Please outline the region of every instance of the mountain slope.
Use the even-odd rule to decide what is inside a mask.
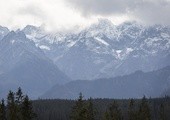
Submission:
[[[155,71],[145,73],[141,71],[138,71],[132,74],[124,76],[114,77],[116,78],[104,79],[100,79],[92,81],[81,80],[75,81],[70,82],[64,85],[57,85],[55,86],[42,96],[42,98],[60,98],[75,99],[80,92],[82,92],[85,97],[90,98],[88,97],[99,98],[139,98],[144,96],[142,95],[145,95],[149,97],[159,97],[164,94],[163,93],[170,88],[170,67],[168,67]]]
[[[22,32],[14,32],[12,31],[0,41],[0,85],[4,88],[6,92],[0,92],[1,97],[2,96],[7,93],[8,89],[15,89],[18,87],[22,87],[26,92],[28,94],[32,97],[35,98],[47,90],[52,86],[55,84],[61,84],[65,83],[70,80],[69,79],[64,73],[62,73],[50,59],[46,57],[42,50],[35,46],[35,43],[26,38],[25,34]]]
[[[40,47],[49,58],[64,72],[73,79],[87,79],[106,78],[133,73],[137,70],[141,70],[146,72],[162,68],[170,65],[170,27],[166,26],[155,25],[151,26],[143,26],[135,22],[126,22],[120,25],[115,26],[110,20],[100,19],[99,22],[92,25],[88,27],[77,33],[65,33],[61,32],[53,33],[47,33],[41,27],[28,26],[23,29],[27,37],[32,39],[38,47]]]

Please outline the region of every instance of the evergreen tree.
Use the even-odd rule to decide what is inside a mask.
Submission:
[[[21,108],[23,100],[24,94],[23,96],[22,90],[19,86],[18,90],[15,95],[15,102],[17,106],[17,118],[18,120],[22,120],[22,113]]]
[[[104,114],[104,120],[111,120],[110,116],[108,111],[107,110]]]
[[[7,117],[8,115],[8,120],[17,120],[17,109],[15,101],[15,95],[14,97],[15,94],[11,91],[10,91],[7,98],[7,103],[8,113]]]
[[[9,91],[9,93],[7,97],[7,107],[5,107],[4,100],[1,101],[3,102],[0,102],[0,120],[31,120],[36,117],[36,115],[33,111],[32,103],[31,102],[28,97],[29,96],[24,96],[22,92],[21,88],[18,88],[18,91],[15,93],[11,91]],[[7,111],[7,115],[6,113]]]
[[[160,105],[159,114],[159,120],[166,120],[165,112],[164,105],[162,104]]]
[[[142,98],[142,99],[139,110],[138,117],[139,120],[151,120],[151,116],[150,109],[148,102],[145,96]]]
[[[73,107],[70,117],[71,120],[88,120],[87,117],[87,111],[84,100],[83,101],[83,96],[81,92],[77,101],[76,100],[76,105]]]
[[[4,100],[2,100],[0,106],[0,120],[6,120],[6,110]]]
[[[25,96],[23,100],[21,109],[22,115],[22,120],[31,120],[36,117],[36,115],[33,111],[33,109],[31,101],[30,101],[28,96]]]
[[[16,102],[19,106],[23,101],[23,96],[24,98],[22,91],[23,90],[19,87],[17,92],[16,93]]]
[[[135,102],[132,98],[129,103],[128,114],[128,119],[131,120],[136,120],[137,118],[135,107],[135,103],[134,105]]]
[[[95,120],[95,113],[92,101],[92,99],[91,97],[88,101],[87,108],[87,119],[90,120]]]
[[[122,120],[123,119],[121,111],[119,108],[119,107],[116,101],[114,101],[109,108],[107,112],[106,110],[105,116],[105,120]]]

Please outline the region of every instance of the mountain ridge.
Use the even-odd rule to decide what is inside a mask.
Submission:
[[[62,84],[70,80],[70,78],[66,76],[63,72],[61,72],[55,64],[47,57],[46,57],[44,53],[40,48],[36,47],[34,42],[26,38],[26,36],[23,31],[18,32],[10,31],[0,42],[0,86],[5,89],[1,91],[7,91],[5,92],[0,92],[0,96],[5,96],[10,89],[17,89],[17,87],[22,87],[25,91],[27,94],[31,96],[31,98],[35,98],[41,94],[46,91],[55,84]]]
[[[93,80],[91,79],[101,78],[112,77],[123,74],[129,74],[137,70],[149,71],[154,70],[170,65],[169,61],[170,41],[170,27],[166,26],[157,25],[149,26],[143,26],[135,22],[126,22],[122,24],[115,26],[111,21],[103,19],[98,22],[84,29],[78,33],[64,33],[60,32],[54,33],[44,33],[44,30],[39,29],[29,34],[26,33],[27,36],[32,38],[36,45],[41,48],[50,59],[58,66],[60,70],[64,72],[71,78],[75,80],[78,79],[86,79]],[[133,63],[133,62],[137,64],[133,64],[134,67],[127,65]],[[150,61],[154,61],[153,63]],[[156,65],[160,64],[160,66]]]
[[[77,95],[81,92],[86,98],[94,97],[92,98],[109,98],[122,99],[122,98],[126,99],[131,98],[142,98],[144,94],[148,97],[160,97],[168,94],[169,87],[170,83],[170,66],[166,66],[168,67],[162,68],[162,69],[149,72],[136,71],[136,72],[129,75],[114,77],[116,78],[103,79],[99,79],[91,81],[89,80],[80,80],[72,81],[63,85],[57,85],[52,88],[47,92],[40,97],[40,98],[49,99],[47,98],[56,99],[56,98],[63,99],[76,99]]]
[[[147,72],[163,68],[170,65],[170,27],[158,25],[148,26],[144,26],[135,22],[126,22],[120,25],[114,25],[108,20],[101,20],[97,23],[95,23],[88,27],[76,33],[72,32],[71,33],[55,32],[51,33],[44,30],[43,27],[37,27],[29,25],[24,28],[25,29],[14,31],[9,31],[8,28],[0,27],[0,36],[4,37],[0,41],[0,74],[1,82],[0,86],[4,89],[4,84],[12,83],[12,78],[15,78],[14,82],[18,83],[24,79],[29,83],[28,87],[25,82],[23,85],[27,86],[27,91],[30,84],[28,79],[31,79],[32,83],[36,81],[36,85],[42,80],[41,86],[45,88],[44,92],[55,84],[62,84],[71,80],[85,80],[104,79],[111,78],[122,75],[127,75],[139,70]],[[40,92],[37,95],[41,94],[41,90],[36,90]],[[28,78],[24,78],[24,74]],[[7,88],[11,88],[10,84]],[[24,73],[29,73],[29,77],[28,75]],[[4,80],[7,83],[3,83]]]

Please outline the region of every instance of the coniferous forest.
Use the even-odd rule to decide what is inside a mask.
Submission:
[[[52,99],[48,99],[44,100],[42,99],[31,101],[28,96],[23,94],[21,88],[18,88],[17,92],[8,91],[10,92],[7,96],[7,100],[3,99],[0,104],[0,120],[170,120],[170,97],[166,96],[162,98],[146,98],[145,96],[141,99],[94,99],[90,98],[88,99],[84,99],[84,97],[81,92],[77,100],[70,100]]]
[[[153,98],[155,99],[150,98],[146,98],[145,96],[141,99],[129,99],[125,100],[125,99],[120,100],[116,99],[95,99],[89,98],[88,100],[84,100],[82,94],[80,94],[78,99],[76,101],[72,100],[62,100],[58,99],[50,100],[37,100],[33,102],[34,109],[37,114],[37,119],[40,120],[170,120],[170,99],[167,95],[163,98]]]
[[[21,88],[18,88],[17,92],[9,91],[8,96],[7,94],[7,98],[6,100],[2,99],[2,101],[0,103],[0,120],[33,120],[31,119],[36,118],[36,113],[34,113],[33,109],[32,102],[30,101],[28,96],[23,94]]]

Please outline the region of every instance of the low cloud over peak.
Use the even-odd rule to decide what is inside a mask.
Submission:
[[[92,23],[96,22],[98,18],[106,18],[112,20],[114,24],[119,24],[127,20],[131,20],[141,22],[147,24],[157,24],[170,25],[170,14],[169,16],[170,8],[170,0],[14,0],[0,0],[0,17],[1,17],[0,21],[0,25],[5,26],[11,29],[15,29],[22,28],[27,25],[30,24],[37,26],[44,24],[48,30],[61,30],[61,29],[65,30],[74,28],[77,26],[84,27],[89,25]]]
[[[129,17],[129,19],[137,20],[138,21],[148,24],[159,24],[170,25],[170,14],[169,16],[170,8],[170,0],[65,0],[70,6],[75,8],[80,11],[81,11],[81,14],[85,17],[89,16],[93,16],[98,15],[107,17],[114,16],[121,16],[125,15]]]

